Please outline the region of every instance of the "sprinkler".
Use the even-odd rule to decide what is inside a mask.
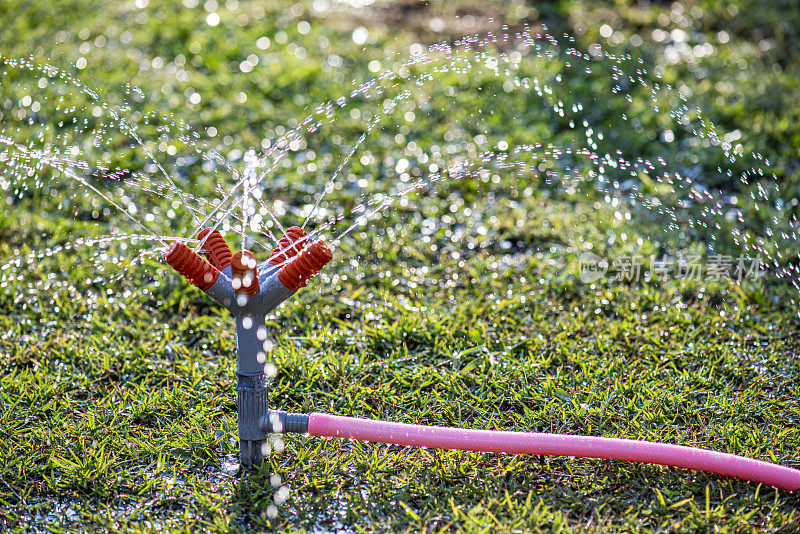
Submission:
[[[242,464],[259,465],[266,451],[262,449],[268,433],[296,433],[319,437],[342,438],[408,446],[493,453],[553,455],[635,462],[694,469],[755,482],[793,491],[800,489],[800,470],[736,455],[693,447],[637,440],[561,434],[480,430],[418,425],[315,413],[308,415],[267,409],[267,377],[264,371],[266,331],[265,316],[316,275],[333,256],[327,246],[319,240],[308,245],[308,237],[302,229],[294,227],[288,230],[270,257],[268,270],[259,276],[254,255],[245,250],[232,254],[217,230],[203,230],[198,237],[204,244],[207,261],[182,243],[172,243],[165,253],[165,260],[183,276],[228,309],[236,319],[237,343],[237,377],[238,423]]]
[[[241,463],[246,466],[259,465],[265,456],[267,436],[260,422],[268,415],[268,375],[265,369],[269,341],[265,324],[266,315],[287,299],[298,289],[306,285],[333,256],[323,241],[308,242],[308,237],[302,229],[295,227],[289,229],[269,258],[267,270],[259,275],[255,255],[246,249],[233,253],[217,229],[204,229],[198,236],[205,254],[205,259],[182,242],[173,242],[165,249],[164,260],[186,279],[228,310],[235,319],[236,331],[238,428]]]

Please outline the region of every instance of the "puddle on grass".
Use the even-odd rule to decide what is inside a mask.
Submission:
[[[189,510],[195,499],[189,498],[195,491],[193,485],[202,486],[204,494],[213,494],[215,498],[226,500],[234,497],[236,485],[241,478],[236,476],[239,470],[238,453],[226,455],[216,468],[202,468],[188,475],[181,473],[173,473],[167,469],[161,474],[151,473],[151,478],[162,480],[164,488],[153,492],[154,496],[140,501],[128,501],[104,503],[92,498],[36,496],[26,506],[36,511],[32,514],[25,513],[18,518],[25,532],[35,533],[51,531],[53,527],[66,528],[85,528],[86,520],[95,515],[103,516],[106,523],[118,527],[126,523],[136,523],[155,530],[163,530],[180,527],[179,520],[172,519],[176,511],[192,519],[196,515]]]

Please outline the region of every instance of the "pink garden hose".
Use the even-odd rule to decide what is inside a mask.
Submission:
[[[320,437],[344,438],[401,445],[465,451],[566,456],[638,462],[699,470],[742,479],[793,491],[800,489],[800,470],[726,453],[691,447],[635,440],[576,435],[479,430],[417,425],[314,413],[309,416],[276,411],[270,411],[269,420],[262,422],[265,430],[275,432],[298,432]]]

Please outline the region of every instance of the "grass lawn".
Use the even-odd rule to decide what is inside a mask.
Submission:
[[[323,191],[329,189],[309,225],[334,244],[334,262],[268,319],[278,373],[270,396],[274,407],[434,425],[599,435],[699,446],[800,468],[800,335],[796,280],[800,183],[800,10],[787,1],[583,2],[378,1],[355,9],[348,1],[140,0],[99,5],[88,0],[5,0],[0,9],[0,142],[0,187],[0,529],[23,532],[287,531],[800,532],[800,498],[786,491],[692,471],[600,460],[465,453],[289,436],[259,470],[239,470],[236,436],[235,343],[230,316],[160,262],[158,241],[105,236],[145,233],[134,219],[163,236],[187,236],[197,223],[169,186],[177,183],[189,204],[204,214],[236,183],[246,149],[279,154],[287,134],[292,143],[261,185],[247,245],[265,260],[277,225],[300,224]],[[613,260],[695,254],[706,267],[713,256],[763,255],[769,271],[759,280],[659,278],[618,281],[580,279],[577,260],[585,251]],[[525,26],[563,36],[584,52],[600,41],[613,58],[571,56],[564,37],[555,54],[516,56],[518,40],[490,42],[480,61],[434,49],[431,62],[401,63],[434,43],[468,34],[517,32]],[[695,183],[661,181],[655,172],[623,169],[641,157]],[[220,226],[233,247],[241,243],[238,209]],[[402,185],[420,185],[372,215],[371,208]],[[400,74],[394,81],[350,93],[387,69]],[[100,95],[89,94],[43,65],[58,67]],[[28,151],[48,150],[55,160],[43,164]],[[143,141],[138,146],[115,110]]]

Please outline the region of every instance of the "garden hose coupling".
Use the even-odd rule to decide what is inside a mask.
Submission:
[[[291,413],[281,410],[269,410],[265,416],[260,421],[262,430],[266,433],[274,433],[278,434],[295,433],[304,434],[308,433],[309,416],[305,414]]]

